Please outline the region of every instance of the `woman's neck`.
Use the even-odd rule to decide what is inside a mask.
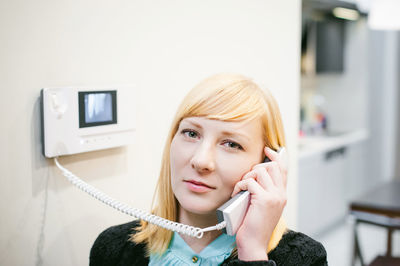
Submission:
[[[188,212],[180,208],[179,213],[179,222],[185,224],[197,227],[203,228],[211,226],[217,224],[217,219],[216,214],[207,214],[201,215]],[[222,233],[216,230],[204,233],[203,237],[199,239],[197,238],[181,234],[180,235],[185,242],[189,245],[194,252],[199,253]]]

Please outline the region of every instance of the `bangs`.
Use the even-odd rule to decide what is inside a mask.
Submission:
[[[190,103],[186,106],[190,107],[185,109],[181,117],[184,118],[192,116],[198,116],[205,117],[209,119],[213,119],[225,121],[235,121],[252,120],[261,116],[265,112],[267,108],[264,100],[264,96],[256,85],[252,82],[248,80],[243,80],[223,86],[217,89],[213,88],[200,86],[192,91],[188,96]]]

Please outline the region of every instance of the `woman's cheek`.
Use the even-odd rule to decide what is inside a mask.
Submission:
[[[221,172],[224,173],[222,182],[224,183],[224,186],[228,186],[232,191],[237,182],[239,182],[243,176],[243,175],[249,171],[249,167],[248,164],[243,164],[239,161],[234,163],[233,164],[232,161],[229,164],[225,163],[223,168]]]
[[[249,167],[243,168],[245,167],[238,167],[238,165],[236,164],[229,164],[233,166],[224,167],[226,168],[221,171],[224,174],[222,182],[224,183],[224,186],[229,187],[232,191],[237,182],[239,182],[242,178],[245,173],[247,173],[247,168]]]

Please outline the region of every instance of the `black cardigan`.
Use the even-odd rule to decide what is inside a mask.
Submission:
[[[111,227],[102,232],[95,241],[90,252],[90,266],[115,266],[138,265],[148,265],[150,259],[144,256],[145,252],[145,244],[136,244],[128,240],[130,235],[136,231],[132,230],[139,224],[136,220],[128,223]],[[268,253],[269,261],[241,261],[236,257],[231,256],[224,261],[221,265],[258,265],[271,266],[275,265],[282,266],[284,265],[289,266],[293,265],[310,266],[323,266],[327,265],[327,257],[325,249],[320,243],[301,233],[288,230],[288,232],[284,234],[277,247]]]

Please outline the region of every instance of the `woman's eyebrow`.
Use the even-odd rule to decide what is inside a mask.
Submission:
[[[250,141],[250,138],[246,135],[238,132],[222,131],[221,133],[226,136],[237,136],[245,138],[248,141]]]
[[[189,123],[196,127],[201,129],[203,127],[201,125],[193,121],[189,120],[182,120],[181,123]]]

